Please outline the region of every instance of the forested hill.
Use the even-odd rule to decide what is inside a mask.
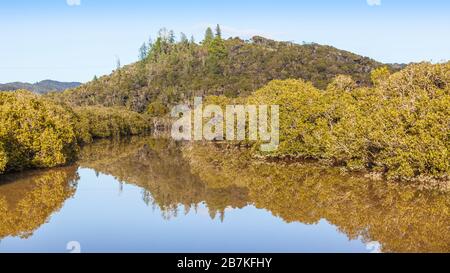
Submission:
[[[150,108],[153,112],[165,112],[164,107],[190,98],[194,95],[225,95],[231,97],[246,95],[274,79],[304,79],[312,82],[317,88],[325,88],[334,76],[341,74],[350,75],[360,85],[370,85],[370,71],[383,65],[371,59],[332,47],[312,43],[299,45],[289,42],[279,42],[255,36],[249,42],[238,38],[222,39],[220,28],[217,28],[215,35],[210,28],[206,32],[204,40],[200,43],[195,43],[193,39],[188,40],[184,34],[177,42],[172,31],[161,30],[156,41],[143,45],[140,51],[140,61],[118,69],[108,76],[101,77],[79,87],[65,92],[60,98],[73,105],[86,105],[125,106],[133,111],[144,112]]]
[[[43,94],[53,91],[63,91],[70,88],[74,88],[79,86],[82,84],[78,82],[61,82],[50,80],[45,80],[33,84],[20,82],[16,82],[3,84],[0,84],[0,91],[13,91],[23,89],[31,91],[36,93]]]

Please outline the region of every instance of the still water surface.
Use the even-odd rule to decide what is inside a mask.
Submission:
[[[195,146],[148,138],[135,138],[120,142],[100,141],[83,149],[80,161],[73,166],[42,171],[34,171],[0,177],[0,252],[68,252],[68,242],[78,242],[82,252],[450,252],[450,196],[446,192],[372,181],[357,177],[343,176],[336,170],[309,165],[272,163],[252,160],[246,150],[228,149],[213,145]]]

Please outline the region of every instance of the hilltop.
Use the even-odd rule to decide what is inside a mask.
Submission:
[[[180,41],[176,41],[172,31],[161,30],[156,41],[142,46],[140,53],[140,61],[115,70],[111,75],[95,78],[90,82],[65,92],[58,98],[75,106],[93,105],[114,106],[124,106],[133,111],[142,112],[148,111],[156,115],[164,114],[171,104],[190,99],[194,96],[213,95],[224,95],[228,97],[246,96],[275,79],[303,79],[311,82],[318,88],[324,89],[335,76],[342,74],[351,76],[359,86],[370,86],[370,71],[385,65],[369,58],[329,46],[313,43],[300,45],[290,42],[280,42],[256,36],[249,40],[243,40],[239,38],[222,39],[219,27],[215,35],[209,30],[201,43],[196,43],[193,39],[189,40],[182,34]],[[399,67],[392,65],[390,69],[396,71]]]

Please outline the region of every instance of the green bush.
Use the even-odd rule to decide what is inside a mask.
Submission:
[[[83,129],[83,131],[87,131],[92,138],[100,138],[117,137],[142,134],[150,130],[150,122],[141,114],[120,108],[112,108],[97,106],[89,106],[87,107],[82,107],[74,108],[74,110],[80,119],[80,125]]]
[[[297,156],[307,158],[316,158],[324,153],[323,147],[316,144],[320,143],[319,139],[326,136],[316,134],[320,126],[325,126],[320,120],[316,120],[320,117],[316,114],[323,112],[323,105],[320,103],[324,94],[311,84],[301,80],[275,80],[253,94],[249,99],[249,104],[254,105],[280,105],[280,144],[278,150],[271,155],[274,156]]]
[[[75,114],[69,109],[53,102],[42,98],[27,91],[18,91],[16,92],[4,92],[0,93],[0,173],[7,171],[20,170],[33,167],[51,167],[65,164],[74,159],[78,149],[76,133],[74,129],[77,120]]]
[[[90,143],[94,138],[113,137],[142,134],[150,129],[150,123],[141,114],[117,108],[93,107],[84,107],[73,110],[71,108],[27,91],[0,92],[0,174],[11,171],[18,171],[29,168],[40,168],[64,165],[77,158],[80,143]]]
[[[348,76],[337,76],[323,92],[315,88],[312,84],[296,80],[273,81],[249,97],[249,103],[272,104],[280,105],[280,148],[268,156],[290,156],[319,159],[354,170],[370,170],[384,173],[390,178],[410,178],[419,176],[448,177],[450,170],[449,150],[450,146],[450,63],[433,65],[425,63],[408,66],[402,71],[389,75],[386,69],[375,70],[373,76],[375,86],[371,88],[367,87],[358,87]]]
[[[375,132],[379,137],[379,144],[383,147],[377,157],[377,164],[387,168],[391,176],[409,177],[424,174],[429,174],[435,176],[448,175],[450,171],[450,70],[450,63],[433,65],[426,63],[412,65],[401,71],[392,75],[378,87],[380,93],[383,98],[382,103],[383,107],[375,112],[374,119],[378,126]]]

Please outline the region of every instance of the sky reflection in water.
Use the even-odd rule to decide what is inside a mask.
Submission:
[[[68,241],[80,242],[82,252],[316,252],[449,251],[448,216],[448,194],[427,192],[370,183],[352,182],[351,178],[330,179],[327,173],[312,178],[310,173],[319,173],[314,169],[308,174],[294,166],[262,166],[271,174],[265,174],[260,165],[248,165],[241,167],[242,173],[236,173],[230,165],[232,154],[225,154],[220,162],[213,162],[206,154],[213,155],[218,149],[186,149],[170,143],[151,140],[134,140],[120,145],[103,142],[86,149],[78,166],[3,177],[0,183],[0,215],[3,220],[0,230],[0,252],[70,252],[66,248]],[[275,180],[268,189],[265,182]],[[418,220],[428,222],[418,226]],[[238,161],[245,157],[240,153]],[[388,202],[396,202],[393,208]]]

